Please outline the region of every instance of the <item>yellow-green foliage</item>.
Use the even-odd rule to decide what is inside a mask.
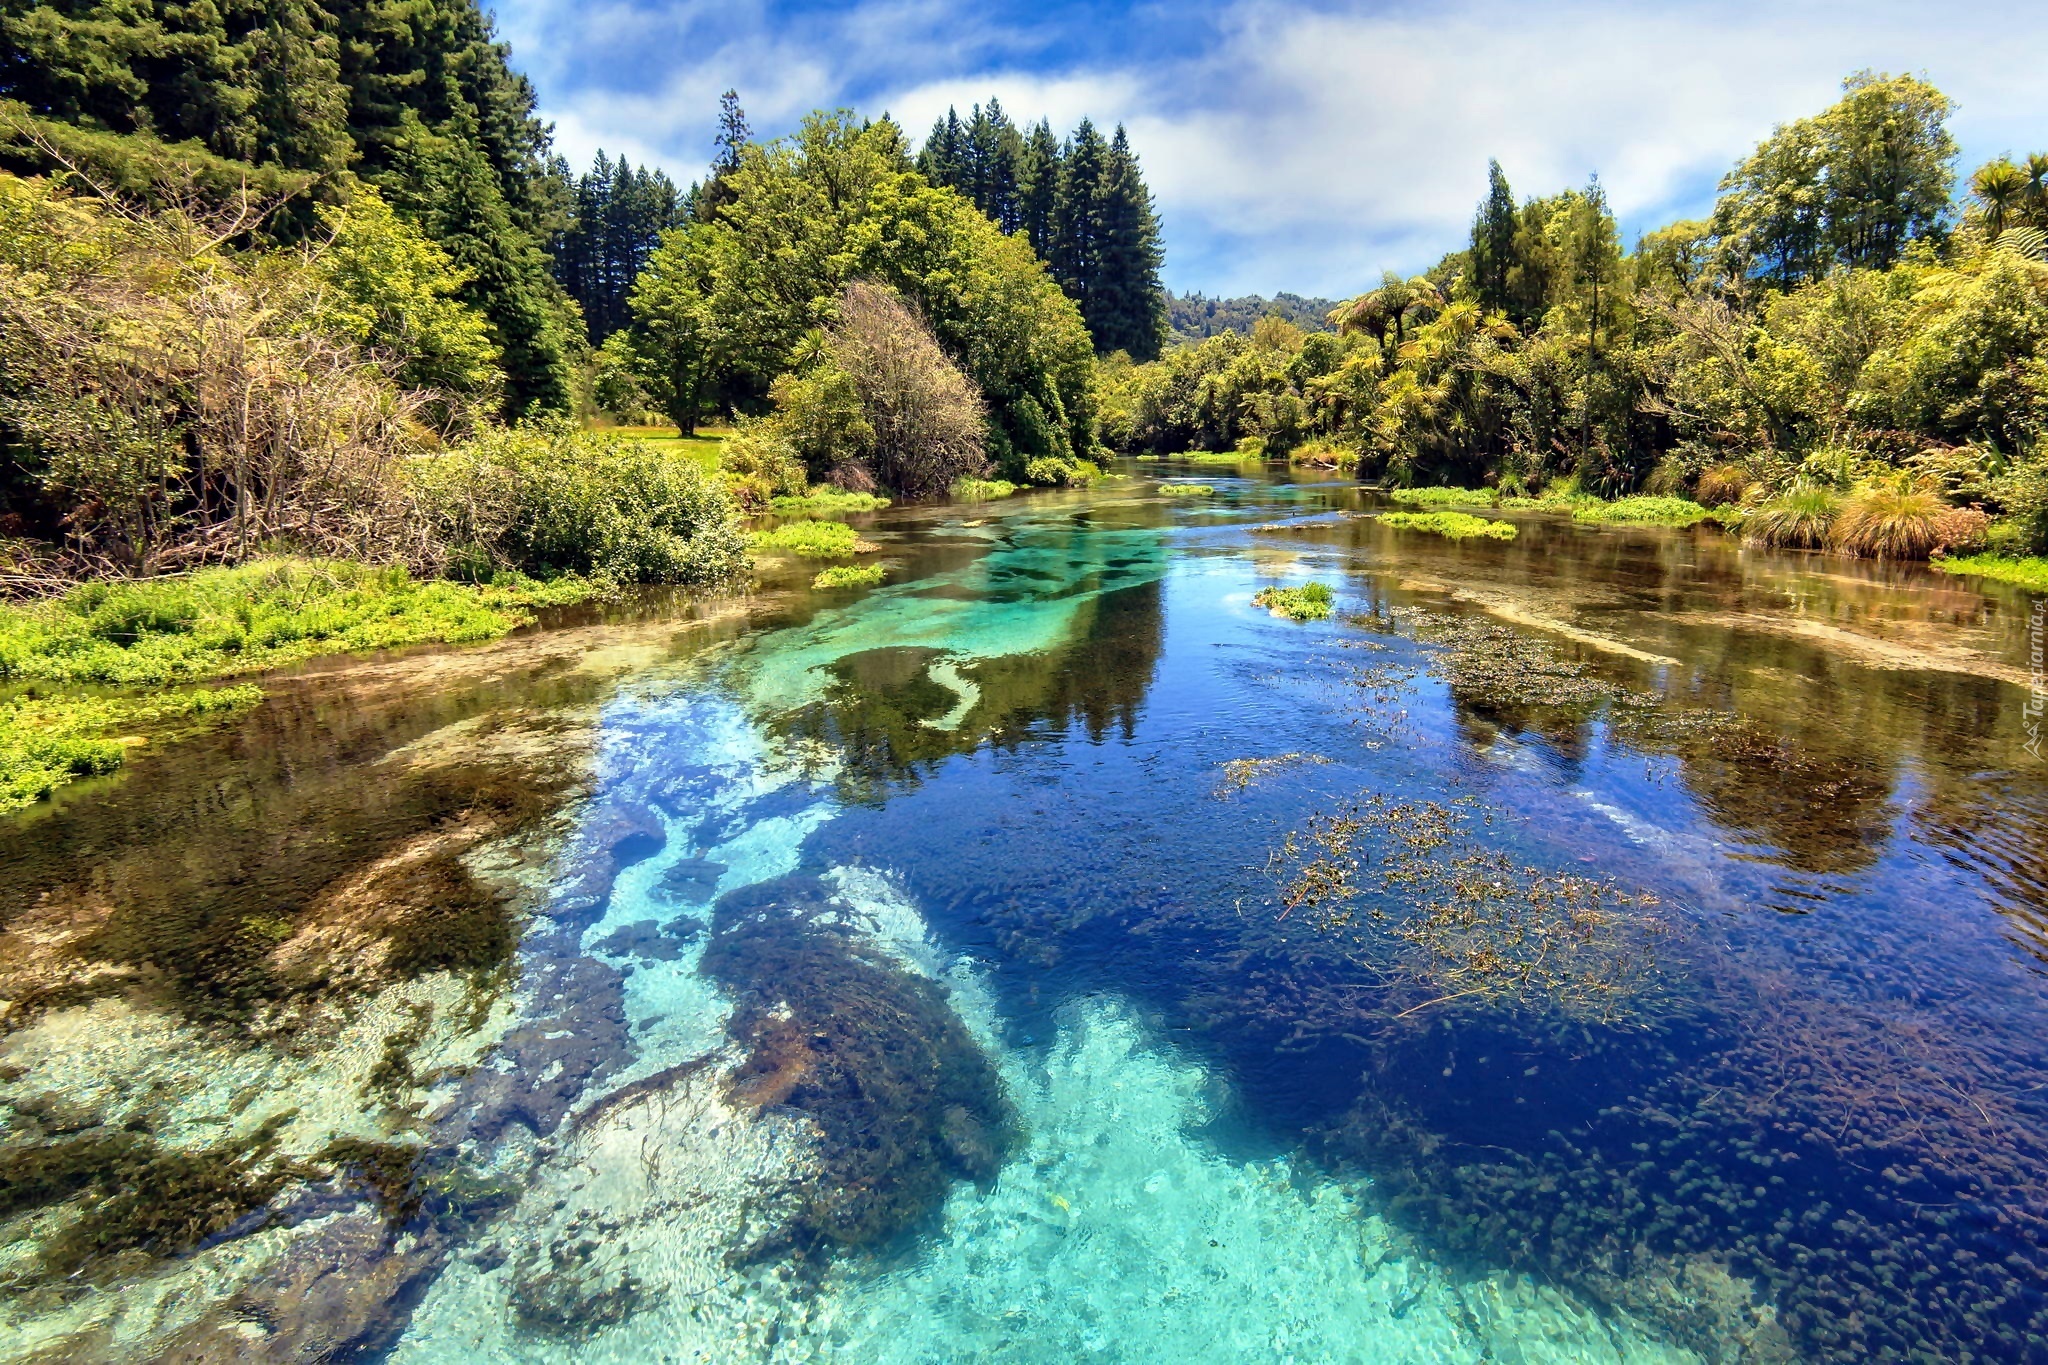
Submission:
[[[772,498],[769,505],[771,510],[778,513],[810,513],[829,516],[880,510],[891,505],[890,499],[872,493],[847,491],[823,484],[801,495],[783,495]]]
[[[1941,543],[1944,518],[1951,508],[1934,493],[1897,486],[1878,486],[1866,490],[1853,497],[1832,525],[1830,533],[1834,547],[1848,554],[1883,559],[1926,559]]]
[[[1828,542],[1833,524],[1841,509],[1841,499],[1831,490],[1819,485],[1798,484],[1781,496],[1747,514],[1741,524],[1745,543],[1770,548],[1824,548]]]
[[[1379,519],[1385,524],[1399,529],[1416,530],[1439,535],[1456,540],[1477,537],[1511,540],[1517,536],[1517,529],[1511,522],[1488,519],[1451,511],[1429,512],[1392,512],[1382,514]]]
[[[1932,567],[1946,573],[1979,577],[2016,585],[2039,593],[2048,593],[2048,558],[2033,556],[2011,557],[1990,553],[1981,553],[1962,557],[1940,558],[1932,561]]]
[[[413,579],[405,570],[337,561],[275,559],[172,578],[85,583],[50,601],[0,606],[0,680],[156,685],[247,673],[323,654],[385,648],[429,641],[464,642],[495,638],[531,621],[529,606],[582,600],[592,589],[583,580],[563,579],[547,585],[509,573],[485,586]]]
[[[837,565],[824,569],[815,576],[812,583],[814,589],[831,589],[875,586],[881,582],[885,573],[884,565],[876,564],[864,565]]]
[[[1430,486],[1394,489],[1388,494],[1392,500],[1407,507],[1430,509],[1453,507],[1482,507],[1495,505],[1499,500],[1495,493],[1488,489],[1471,490],[1453,487]]]
[[[1263,589],[1254,596],[1253,601],[1255,605],[1267,608],[1273,615],[1288,617],[1297,621],[1308,621],[1326,618],[1332,614],[1333,594],[1327,586],[1316,581],[1297,587],[1274,587]]]
[[[1311,440],[1294,447],[1288,454],[1289,463],[1296,466],[1349,472],[1360,462],[1357,450],[1326,440]]]
[[[1019,485],[1008,480],[999,479],[964,478],[954,482],[950,490],[950,497],[956,501],[974,502],[999,499],[1016,493]]]
[[[1616,524],[1688,527],[1713,518],[1715,513],[1700,504],[1683,498],[1663,496],[1633,496],[1610,502],[1596,502],[1578,506],[1573,513],[1574,521],[1584,524]]]
[[[846,556],[876,547],[861,541],[852,528],[842,522],[806,520],[786,523],[770,530],[758,531],[749,536],[749,546],[758,553],[776,553],[793,555],[802,558],[833,558]]]
[[[1164,496],[1204,496],[1213,495],[1215,491],[1213,485],[1190,483],[1168,483],[1160,485],[1159,492]]]
[[[0,812],[29,805],[77,778],[111,772],[121,766],[129,744],[140,740],[133,730],[186,731],[242,713],[262,699],[261,688],[246,684],[218,689],[138,696],[102,695],[15,696],[0,703]]]

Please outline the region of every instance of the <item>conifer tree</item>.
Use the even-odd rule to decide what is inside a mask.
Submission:
[[[1489,160],[1489,193],[1474,216],[1469,253],[1470,285],[1484,312],[1509,312],[1512,302],[1509,279],[1515,260],[1516,207],[1510,187],[1498,160]]]
[[[1113,135],[1105,165],[1100,227],[1097,312],[1087,318],[1098,349],[1105,353],[1124,351],[1140,362],[1157,358],[1167,334],[1166,300],[1159,276],[1163,255],[1155,209],[1124,128],[1120,124]]]
[[[1057,222],[1062,168],[1062,156],[1059,142],[1048,121],[1041,119],[1023,140],[1019,155],[1019,230],[1024,232],[1034,251],[1042,259],[1050,259]]]

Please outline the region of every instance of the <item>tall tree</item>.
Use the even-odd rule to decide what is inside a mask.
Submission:
[[[1048,121],[1042,119],[1029,130],[1020,151],[1019,192],[1019,230],[1024,232],[1034,251],[1042,259],[1050,259],[1057,227],[1063,167],[1061,146]]]
[[[1157,359],[1167,335],[1166,296],[1159,277],[1164,258],[1155,208],[1124,128],[1119,124],[1111,140],[1105,166],[1101,209],[1096,310],[1092,317],[1083,309],[1099,352],[1126,351],[1135,361]]]
[[[1475,214],[1470,241],[1470,285],[1484,312],[1511,312],[1510,274],[1515,263],[1516,206],[1511,189],[1498,160],[1489,160],[1489,192]]]

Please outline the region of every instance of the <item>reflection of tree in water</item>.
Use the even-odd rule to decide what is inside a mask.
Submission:
[[[783,737],[827,743],[841,755],[840,790],[850,799],[877,799],[893,788],[915,786],[939,761],[983,747],[1013,748],[1035,729],[1058,731],[1077,724],[1095,741],[1115,730],[1130,735],[1164,644],[1161,584],[1155,580],[1098,594],[1074,606],[1070,638],[1052,649],[984,658],[959,658],[943,649],[910,645],[850,653],[824,668],[833,680],[822,698],[770,724]]]

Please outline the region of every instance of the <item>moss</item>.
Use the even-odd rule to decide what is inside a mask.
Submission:
[[[1332,614],[1332,593],[1326,585],[1313,582],[1297,587],[1269,587],[1258,592],[1253,599],[1254,605],[1266,608],[1275,616],[1283,616],[1298,621],[1309,621],[1327,618]]]
[[[1394,512],[1381,514],[1379,519],[1383,524],[1400,529],[1421,531],[1453,539],[1484,538],[1511,540],[1517,536],[1517,529],[1512,522],[1488,519],[1452,511]]]
[[[955,1179],[991,1179],[1011,1142],[1012,1115],[993,1065],[960,1023],[940,986],[861,946],[832,912],[829,889],[812,878],[794,877],[730,893],[720,901],[702,968],[734,994],[736,1005],[728,1029],[748,1055],[734,1075],[734,1100],[758,1107],[786,1105],[808,1115],[819,1132],[822,1173],[806,1197],[796,1239],[858,1245],[880,1244],[934,1216]]]
[[[510,960],[518,937],[511,908],[501,897],[480,886],[454,853],[446,851],[413,864],[397,877],[379,882],[380,893],[405,909],[386,932],[390,948],[386,967],[398,976],[413,977],[436,971],[487,972]]]
[[[873,551],[877,546],[861,540],[850,526],[840,522],[807,520],[788,523],[768,530],[758,531],[749,536],[749,547],[758,553],[787,554],[802,558],[832,558]]]
[[[150,695],[114,695],[65,692],[54,695],[20,694],[0,701],[0,812],[30,805],[78,778],[114,772],[124,764],[129,744],[141,740],[140,730],[157,739],[181,738],[236,718],[258,703],[264,694],[258,687],[243,685],[217,689]]]
[[[874,586],[880,583],[885,575],[885,567],[879,564],[865,565],[835,565],[822,571],[813,578],[812,587],[819,590]]]

